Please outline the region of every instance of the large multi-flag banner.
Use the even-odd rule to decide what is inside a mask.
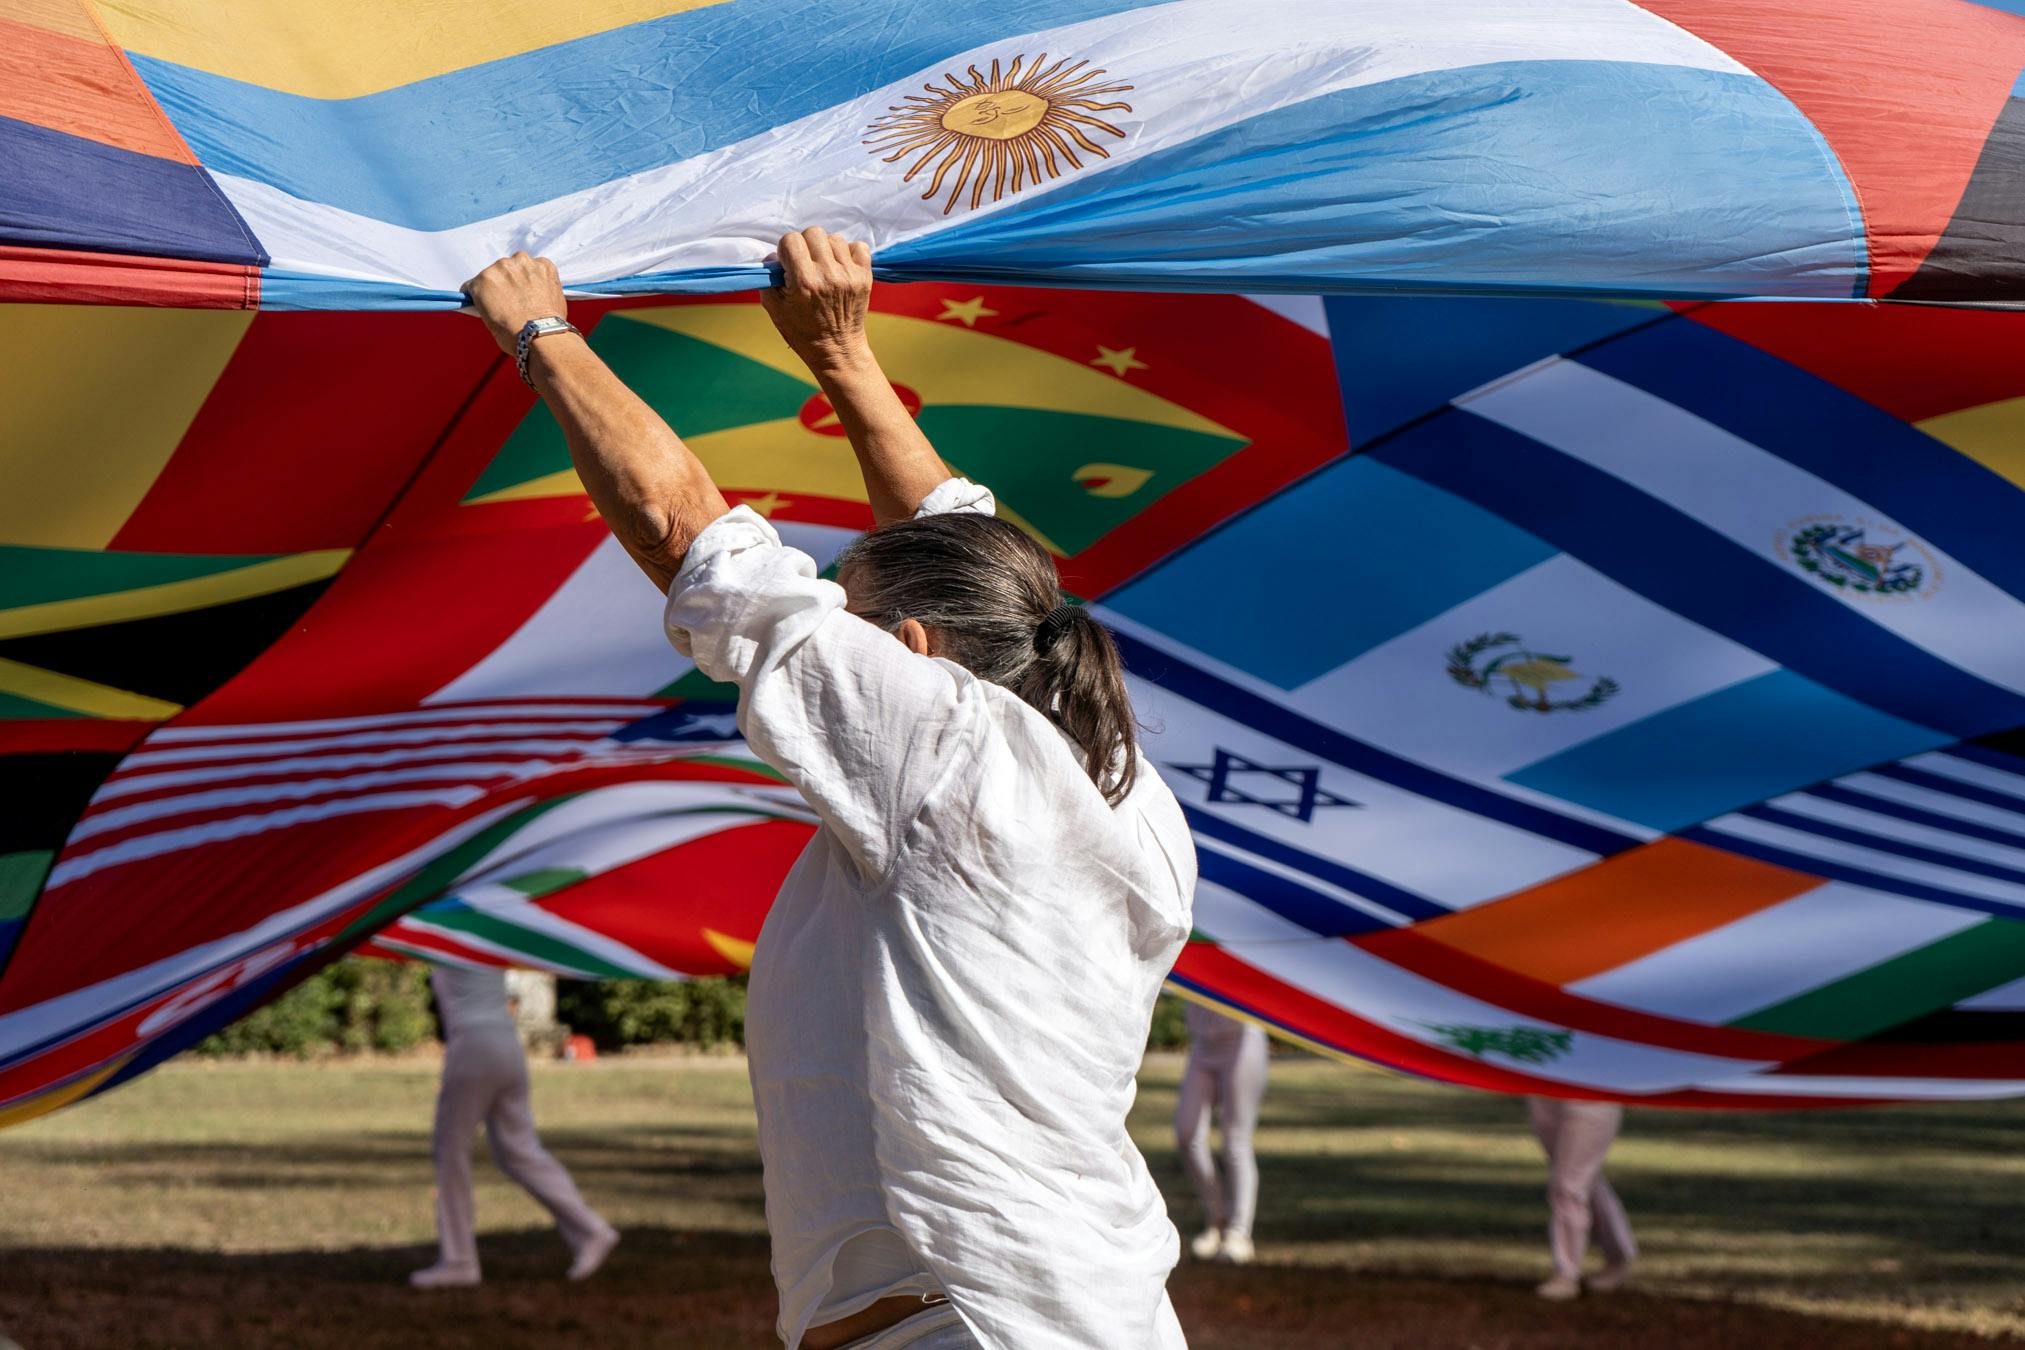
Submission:
[[[339,9],[302,0],[5,0],[0,28],[0,298],[332,309],[445,306],[482,265],[516,248],[551,255],[582,293],[734,289],[761,283],[763,257],[785,224],[814,221],[872,241],[891,277],[1307,293],[1363,288],[1831,298],[2016,300],[2025,281],[2025,212],[2016,189],[2025,133],[2016,87],[2025,61],[2025,20],[1999,0],[1109,0],[608,0],[564,5],[523,0],[365,0]]]
[[[775,887],[814,825],[792,792],[737,741],[731,700],[666,646],[653,592],[588,508],[558,430],[473,323],[442,312],[461,280],[513,248],[555,256],[595,349],[684,435],[721,484],[825,565],[871,519],[836,417],[749,297],[779,230],[812,222],[872,241],[887,275],[869,326],[904,402],[951,464],[984,483],[1122,638],[1151,759],[1190,812],[1204,877],[1175,986],[1322,1050],[1489,1088],[1721,1107],[1993,1096],[2025,1091],[2025,553],[2025,316],[2006,309],[1791,301],[2021,299],[2024,15],[1966,0],[1415,0],[1041,0],[1014,8],[971,0],[603,0],[593,3],[0,0],[0,452],[0,1125],[124,1082],[351,949],[649,978],[741,969]]]
[[[1479,1087],[1727,1107],[2006,1095],[2025,1088],[2025,577],[2012,541],[2025,521],[2025,314],[1914,307],[1126,295],[945,284],[879,290],[870,329],[905,402],[954,467],[987,483],[1123,641],[1149,756],[1187,809],[1202,858],[1194,934],[1173,984],[1312,1047]],[[656,595],[588,509],[557,428],[468,319],[16,307],[0,327],[25,394],[0,415],[9,486],[0,658],[0,779],[14,808],[0,824],[0,1119],[23,1119],[132,1077],[348,949],[529,966],[594,977],[727,973],[745,966],[774,889],[815,826],[791,790],[738,743],[729,698],[665,644]],[[723,485],[823,563],[871,519],[836,417],[748,296],[580,307],[594,348],[680,430]]]

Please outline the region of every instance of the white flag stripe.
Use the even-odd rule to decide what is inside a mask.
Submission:
[[[501,698],[554,695],[631,696],[651,695],[675,682],[689,663],[669,644],[658,617],[666,599],[613,536],[607,533],[563,583],[502,643],[425,700],[432,704],[450,699]]]
[[[1772,799],[1770,805],[1833,825],[1861,831],[1898,842],[1951,853],[1963,857],[2025,872],[2025,848],[2011,847],[1934,827],[1906,821],[1896,817],[1798,793]]]
[[[1848,1099],[1919,1100],[1971,1100],[2009,1097],[2025,1094],[2025,1081],[1966,1079],[1875,1077],[1845,1077],[1799,1074],[1762,1074],[1713,1080],[1699,1085],[1706,1092]]]
[[[2025,976],[1983,992],[1954,1005],[1959,1010],[1985,1012],[2025,1012]]]
[[[427,860],[448,851],[527,804],[517,799],[461,822],[403,854],[376,865],[296,905],[268,915],[250,928],[193,946],[142,967],[0,1015],[0,1065],[6,1065],[27,1048],[54,1036],[97,1024],[109,1009],[122,1009],[171,990],[323,920],[416,870]]]
[[[2013,905],[2025,905],[2025,886],[1903,857],[1891,853],[1832,840],[1794,828],[1739,815],[1729,815],[1708,822],[1706,829],[1816,858],[1860,867],[1870,872],[1957,893]]]
[[[240,761],[294,753],[341,749],[387,748],[410,745],[502,739],[531,735],[555,737],[579,736],[586,740],[598,738],[627,724],[624,719],[598,719],[592,720],[503,722],[311,736],[268,742],[242,742],[134,752],[124,763],[147,767],[178,763]]]
[[[241,762],[143,774],[118,774],[99,789],[93,806],[109,799],[195,783],[376,767],[392,764],[450,760],[463,756],[521,755],[531,759],[539,756],[583,753],[588,746],[599,746],[599,756],[615,753],[618,747],[606,749],[597,741],[532,739],[488,744],[461,743],[372,752],[293,757],[274,761]]]
[[[299,721],[208,726],[168,726],[150,733],[147,744],[235,740],[306,733],[349,731],[420,724],[507,719],[574,719],[606,717],[632,721],[665,711],[667,704],[643,702],[619,704],[609,703],[524,702],[500,704],[451,704],[410,712]]]
[[[1794,577],[1806,575],[1778,548],[1777,540],[1806,518],[1828,516],[1862,522],[1896,539],[1914,537],[1875,505],[1665,400],[1572,360],[1554,359],[1521,378],[1508,379],[1456,399],[1456,405],[1602,470],[1699,521]],[[1938,574],[1939,588],[1924,597],[1872,598],[1825,585],[1820,592],[1884,629],[2001,688],[2025,694],[2025,662],[2020,659],[2018,634],[2025,629],[2025,605],[1927,540],[1920,540]]]
[[[1801,895],[1568,986],[1571,993],[1669,1017],[1715,1024],[1731,1022],[1986,921],[1983,914],[1895,896],[1839,882],[1830,882]]]
[[[80,821],[66,841],[73,845],[82,840],[144,822],[249,803],[302,799],[404,783],[437,781],[463,784],[535,776],[547,768],[580,761],[523,760],[519,761],[469,761],[394,770],[214,789],[151,799],[89,815]]]
[[[1472,1029],[1562,1031],[1569,1037],[1566,1049],[1543,1060],[1517,1060],[1490,1049],[1482,1058],[1496,1067],[1579,1086],[1605,1085],[1624,1094],[1660,1093],[1696,1086],[1711,1076],[1764,1067],[1768,1063],[1676,1051],[1558,1027],[1470,997],[1397,967],[1345,941],[1315,938],[1304,942],[1233,942],[1223,946],[1232,955],[1297,988],[1418,1042],[1460,1054],[1438,1029],[1447,1025]]]
[[[1845,776],[1834,781],[1839,785],[1890,802],[2025,836],[2025,802],[2021,802],[2021,812],[2015,812],[1921,785],[1912,784],[1866,771]]]
[[[1317,940],[1317,935],[1288,921],[1240,893],[1215,882],[1199,880],[1194,894],[1192,915],[1194,928],[1218,942],[1309,942]]]
[[[1921,770],[1966,784],[2019,798],[2021,802],[2021,810],[2025,810],[2025,775],[2014,774],[1941,751],[1934,751],[1911,757],[1901,762],[1908,767]]]
[[[1294,689],[1290,701],[1309,716],[1408,758],[1477,782],[1493,780],[1655,715],[1778,669],[1759,654],[1648,600],[1571,556],[1559,554],[1537,563]],[[1450,649],[1480,636],[1516,632],[1520,640],[1491,649],[1478,658],[1482,664],[1525,647],[1569,662],[1568,679],[1544,688],[1555,702],[1580,698],[1604,678],[1613,679],[1617,692],[1577,715],[1545,716],[1508,705],[1515,686],[1465,687],[1444,673]]]
[[[1131,68],[1111,72],[1131,84],[1131,111],[1111,116],[1124,139],[1105,138],[1110,157],[1081,178],[1338,90],[1492,62],[1574,60],[1667,65],[1749,76],[1733,57],[1625,0],[1530,0],[1520,15],[1504,0],[1419,0],[1407,7],[1381,0],[1180,0],[1035,32],[1011,32],[967,51],[950,53],[880,89],[700,155],[440,232],[409,228],[298,198],[271,186],[221,172],[212,175],[267,250],[277,271],[399,281],[432,290],[453,290],[492,259],[518,249],[555,258],[572,287],[658,272],[758,264],[773,244],[781,220],[821,218],[880,249],[948,227],[941,203],[903,189],[869,157],[863,141],[869,123],[946,72],[1023,53],[1087,58],[1094,68],[1131,53]],[[966,222],[1077,180],[1071,177],[1030,184],[1026,193],[977,207],[957,219]]]
[[[51,872],[45,888],[49,891],[112,866],[182,850],[225,839],[238,838],[341,815],[424,806],[464,806],[485,796],[483,789],[462,787],[434,792],[394,792],[227,818],[196,826],[145,835],[65,858]]]

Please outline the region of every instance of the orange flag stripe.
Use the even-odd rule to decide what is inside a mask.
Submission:
[[[1417,933],[1506,968],[1559,986],[1581,980],[1777,904],[1823,884],[1822,878],[1669,837],[1500,900],[1424,923]]]

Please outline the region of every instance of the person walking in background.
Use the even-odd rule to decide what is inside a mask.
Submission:
[[[1252,1142],[1265,1090],[1269,1055],[1265,1034],[1258,1025],[1239,1021],[1192,1002],[1184,1010],[1189,1047],[1177,1105],[1176,1134],[1184,1165],[1207,1214],[1206,1228],[1191,1241],[1191,1252],[1199,1259],[1245,1264],[1254,1259],[1252,1233],[1259,1176]],[[1223,1170],[1220,1178],[1210,1144],[1212,1111],[1223,1132]]]
[[[1602,1173],[1604,1162],[1621,1124],[1622,1107],[1613,1103],[1565,1100],[1535,1096],[1528,1099],[1531,1124],[1549,1160],[1551,1277],[1536,1288],[1540,1297],[1555,1301],[1574,1300],[1583,1290],[1582,1265],[1592,1234],[1606,1261],[1602,1271],[1585,1282],[1591,1292],[1613,1291],[1626,1283],[1637,1249],[1625,1207]]]
[[[620,1238],[616,1230],[585,1203],[568,1172],[543,1148],[535,1132],[525,1056],[507,994],[504,969],[436,965],[430,976],[446,1045],[433,1137],[440,1255],[436,1264],[412,1273],[409,1282],[420,1289],[477,1285],[482,1277],[475,1243],[470,1141],[481,1121],[499,1168],[550,1211],[574,1256],[567,1276],[580,1281],[595,1273]]]

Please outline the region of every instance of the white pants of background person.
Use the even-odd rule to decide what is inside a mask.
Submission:
[[[1591,1290],[1610,1290],[1622,1285],[1637,1250],[1626,1209],[1603,1175],[1603,1164],[1620,1127],[1623,1109],[1616,1104],[1531,1097],[1527,1100],[1532,1126],[1549,1160],[1550,1244],[1553,1274],[1538,1290],[1543,1298],[1570,1299],[1582,1290],[1581,1269],[1592,1236],[1607,1262],[1602,1273],[1588,1281]]]
[[[573,1255],[569,1278],[582,1279],[595,1272],[618,1239],[618,1233],[586,1204],[568,1172],[542,1146],[535,1132],[525,1056],[506,995],[504,970],[436,966],[431,975],[445,1036],[445,1057],[433,1133],[440,1255],[438,1263],[410,1276],[418,1288],[478,1284],[480,1269],[475,1240],[470,1141],[482,1123],[498,1167],[552,1213]]]
[[[1251,1233],[1256,1210],[1258,1175],[1253,1139],[1266,1084],[1269,1054],[1265,1034],[1256,1024],[1243,1023],[1191,1002],[1184,1011],[1190,1046],[1176,1114],[1176,1135],[1183,1162],[1207,1215],[1206,1229],[1191,1242],[1191,1250],[1200,1259],[1221,1258],[1241,1265],[1253,1256]],[[1210,1143],[1212,1111],[1223,1132],[1223,1172],[1220,1178]]]

